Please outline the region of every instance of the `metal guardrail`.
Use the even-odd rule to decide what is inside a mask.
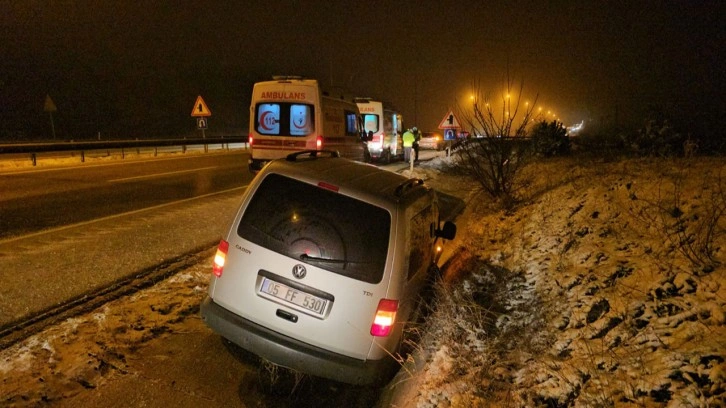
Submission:
[[[35,153],[59,151],[75,151],[96,150],[126,148],[149,147],[175,146],[194,145],[224,144],[235,143],[248,143],[248,136],[231,136],[229,137],[221,137],[198,139],[175,139],[141,140],[103,141],[75,141],[55,143],[11,144],[0,144],[0,154],[13,153]]]
[[[123,153],[124,149],[154,148],[176,146],[181,146],[184,152],[187,146],[198,146],[203,145],[207,152],[207,146],[212,145],[226,145],[236,143],[248,143],[248,136],[230,136],[228,137],[217,137],[198,139],[176,139],[101,141],[76,141],[53,143],[24,143],[0,144],[0,156],[14,154],[29,154],[34,167],[37,162],[37,154],[41,153],[58,152],[79,152],[83,163],[85,157],[85,153],[90,151],[120,149]]]

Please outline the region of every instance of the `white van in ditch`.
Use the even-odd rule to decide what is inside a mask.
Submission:
[[[269,161],[285,157],[291,153],[304,150],[336,150],[345,158],[361,161],[371,161],[361,126],[359,110],[352,98],[335,97],[321,90],[317,80],[286,76],[277,76],[271,81],[256,82],[253,87],[250,110],[250,127],[249,134],[250,156],[248,163],[250,171],[257,172]]]
[[[438,271],[436,264],[440,239],[453,239],[457,229],[451,221],[440,222],[437,193],[418,179],[413,179],[369,165],[341,158],[333,151],[305,151],[271,162],[259,172],[243,195],[241,205],[226,236],[220,243],[215,257],[208,295],[201,305],[201,315],[207,326],[233,343],[273,363],[305,373],[346,383],[365,385],[387,383],[399,367],[395,358],[401,350],[405,329],[434,300],[426,294]]]
[[[403,130],[403,122],[402,115],[394,109],[380,101],[373,100],[370,98],[357,98],[355,99],[361,114],[365,135],[373,135],[368,137],[368,148],[371,158],[380,160],[387,163],[397,159],[403,160],[404,154],[402,138]]]

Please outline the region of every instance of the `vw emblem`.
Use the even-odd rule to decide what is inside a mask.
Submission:
[[[301,264],[298,264],[293,267],[292,272],[293,276],[299,279],[305,278],[306,274],[306,270],[305,266]]]

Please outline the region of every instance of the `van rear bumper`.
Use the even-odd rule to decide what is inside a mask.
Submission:
[[[200,306],[201,316],[207,326],[217,333],[246,350],[276,364],[312,375],[350,384],[363,385],[383,385],[391,379],[400,366],[392,357],[388,356],[381,360],[360,360],[327,351],[322,349],[280,334],[241,317],[216,304],[211,297],[207,297]]]

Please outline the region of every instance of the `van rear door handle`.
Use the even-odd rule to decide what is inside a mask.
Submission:
[[[277,309],[276,314],[277,316],[294,323],[297,323],[298,319],[298,316],[294,314],[281,309]]]

